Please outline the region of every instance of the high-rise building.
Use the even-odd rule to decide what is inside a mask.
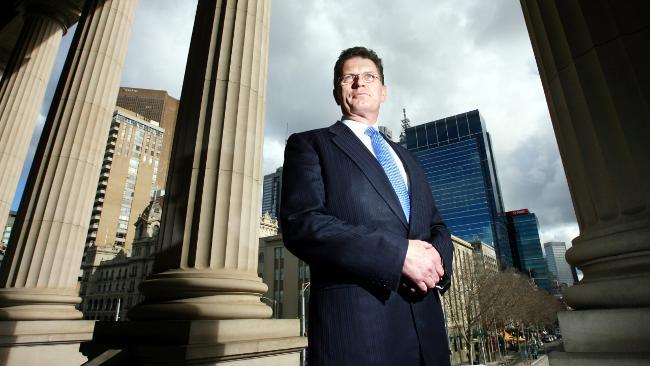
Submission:
[[[508,230],[512,247],[513,260],[515,268],[531,277],[539,287],[553,293],[552,286],[549,280],[549,275],[542,249],[539,233],[538,221],[536,215],[527,209],[521,209],[507,212]]]
[[[386,138],[387,138],[392,141],[393,137],[392,130],[385,126],[379,126],[378,128],[379,132],[380,132],[386,136]]]
[[[16,217],[16,211],[10,211],[0,244],[0,263],[4,257],[12,230]]]
[[[498,272],[498,265],[496,255],[494,248],[482,242],[474,242],[471,243],[473,251],[475,270],[474,268],[476,274],[481,275]]]
[[[504,208],[490,137],[485,127],[485,122],[477,110],[453,116],[411,127],[405,128],[405,141],[407,149],[413,153],[422,165],[437,206],[452,234],[469,242],[483,242],[494,247],[501,267],[512,267],[512,257],[504,212]]]
[[[449,340],[450,357],[453,365],[458,365],[463,363],[462,361],[470,351],[471,345],[465,341],[464,332],[470,325],[470,317],[478,312],[479,307],[478,296],[476,296],[476,269],[478,266],[474,261],[476,257],[471,244],[456,237],[452,236],[451,238],[454,250],[453,271],[453,278],[449,290],[441,298],[446,319],[447,332]]]
[[[84,319],[110,321],[127,320],[127,311],[145,299],[139,288],[140,283],[153,272],[155,256],[159,251],[158,239],[162,214],[163,196],[156,196],[138,216],[135,226],[136,232],[131,250],[116,246],[111,247],[101,246],[93,246],[88,248],[86,252],[86,258],[82,266],[82,274],[79,293],[82,299],[79,309],[84,313]],[[277,235],[277,221],[265,216],[260,219],[259,233],[261,238]]]
[[[179,100],[169,96],[167,92],[163,90],[156,90],[125,87],[119,89],[116,106],[136,113],[144,117],[145,120],[158,122],[159,126],[164,129],[165,133],[159,160],[158,179],[159,184],[164,190],[166,181],[171,154],[173,139],[176,127],[176,121],[178,112]]]
[[[565,258],[566,250],[565,242],[545,242],[544,247],[547,267],[551,276],[551,281],[557,281],[556,287],[568,286],[572,286],[574,283],[573,273],[571,267],[567,262]]]
[[[296,257],[284,247],[281,234],[258,239],[260,244],[258,258],[258,274],[268,286],[267,298],[270,300],[274,318],[297,318],[307,315],[307,308],[302,314],[301,300],[308,301],[309,293],[303,291],[311,279],[308,265]]]
[[[152,273],[155,255],[158,249],[157,244],[162,212],[162,203],[163,197],[159,196],[153,199],[145,209],[137,213],[138,218],[135,224],[135,236],[130,250],[120,246],[92,246],[87,248],[82,266],[82,274],[79,293],[82,300],[79,309],[84,313],[84,319],[95,320],[127,320],[128,310],[143,300],[144,296],[139,291],[139,285],[146,277]]]
[[[87,237],[86,246],[118,246],[129,249],[135,235],[135,225],[139,214],[163,188],[160,182],[159,165],[165,132],[156,121],[150,121],[135,113],[117,107],[112,120],[106,149]]]
[[[577,268],[573,266],[570,266],[573,279],[575,285],[581,279],[582,273],[581,271],[580,273],[580,278],[579,276]]]
[[[268,174],[264,176],[263,185],[262,208],[262,214],[268,212],[272,218],[278,218],[279,216],[282,181],[282,167],[278,167],[276,172]]]

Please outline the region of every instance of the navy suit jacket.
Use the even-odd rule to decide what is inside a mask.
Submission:
[[[415,295],[407,290],[401,274],[409,239],[417,239],[432,243],[443,259],[447,288],[451,277],[453,248],[449,232],[435,207],[431,192],[419,163],[406,149],[387,140],[400,158],[408,175],[411,210],[408,223],[397,197],[381,165],[349,128],[340,121],[329,127],[291,135],[287,142],[283,170],[280,216],[284,243],[290,251],[310,265],[312,279],[309,309],[309,365],[420,365],[421,356],[428,365],[449,365],[448,345],[438,291],[432,289],[426,294]]]

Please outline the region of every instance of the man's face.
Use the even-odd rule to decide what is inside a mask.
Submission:
[[[350,74],[359,75],[350,84],[341,84],[333,91],[336,102],[341,108],[343,115],[349,117],[354,120],[371,124],[376,122],[381,104],[385,99],[387,91],[381,80],[378,78],[371,82],[367,82],[363,80],[362,74],[369,72],[377,76],[379,75],[376,65],[369,59],[358,57],[354,57],[344,62],[342,70],[342,76]]]

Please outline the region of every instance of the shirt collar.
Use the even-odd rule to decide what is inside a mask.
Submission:
[[[378,124],[376,121],[373,125],[368,125],[365,123],[352,120],[344,116],[341,119],[342,122],[354,132],[358,135],[363,135],[365,134],[365,130],[369,127],[371,127],[377,130],[378,130]]]

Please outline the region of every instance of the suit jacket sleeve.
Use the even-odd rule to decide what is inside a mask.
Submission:
[[[328,213],[325,200],[325,188],[322,172],[320,158],[312,142],[303,134],[294,134],[287,140],[283,173],[280,215],[284,244],[291,252],[311,265],[326,266],[345,273],[365,283],[389,290],[398,289],[408,244],[407,238],[388,232],[363,226],[350,224]]]
[[[443,276],[437,285],[441,287],[440,293],[442,294],[448,290],[451,284],[452,273],[453,269],[453,245],[450,233],[443,221],[434,203],[431,224],[431,243],[439,253],[442,259],[445,272]]]
[[[404,158],[410,160],[410,166],[414,168],[410,172],[413,187],[418,182],[423,183],[427,196],[431,198],[430,202],[431,216],[429,227],[430,235],[429,243],[431,243],[441,256],[445,272],[442,278],[436,285],[441,287],[440,292],[441,294],[447,291],[451,284],[453,265],[453,254],[454,250],[451,235],[438,210],[433,199],[433,195],[426,181],[426,178],[420,164],[417,160],[409,151],[398,145],[391,142],[393,148],[402,152]]]

